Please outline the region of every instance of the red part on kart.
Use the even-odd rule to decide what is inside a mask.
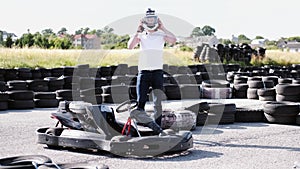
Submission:
[[[131,126],[131,118],[129,117],[127,121],[124,125],[123,130],[122,128],[122,133],[120,134],[125,135],[126,129],[127,127],[127,131],[126,136],[128,136],[130,132]]]

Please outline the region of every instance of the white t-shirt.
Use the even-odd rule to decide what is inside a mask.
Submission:
[[[151,33],[142,33],[138,35],[140,42],[141,52],[139,56],[138,69],[141,70],[152,70],[163,69],[163,50],[165,42],[164,38],[166,33],[162,32],[156,32],[158,31]]]

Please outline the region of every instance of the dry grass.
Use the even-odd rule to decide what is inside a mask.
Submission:
[[[138,61],[139,50],[72,50],[56,50],[34,49],[14,49],[0,48],[0,67],[6,68],[27,67],[32,68],[39,67],[43,67],[50,68],[64,66],[73,66],[79,64],[84,64],[88,63],[92,67],[112,65],[116,65],[121,63],[125,63],[129,65],[137,65]],[[267,51],[265,59],[261,60],[255,61],[256,64],[268,64],[287,65],[295,63],[300,63],[300,53],[294,53],[278,51]],[[164,63],[171,65],[175,65],[179,66],[183,65],[198,64],[192,60],[193,52],[184,52],[177,49],[164,49]]]

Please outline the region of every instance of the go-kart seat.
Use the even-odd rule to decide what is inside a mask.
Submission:
[[[89,121],[90,125],[96,128],[100,133],[104,133],[107,137],[105,138],[109,139],[115,136],[120,135],[121,135],[122,129],[124,125],[124,124],[121,123],[116,121],[114,111],[113,109],[108,107],[109,106],[101,105],[94,105],[92,106],[88,106],[86,110],[87,114],[89,118],[87,121]],[[135,133],[133,128],[132,134],[133,133]],[[101,131],[98,130],[100,129]]]

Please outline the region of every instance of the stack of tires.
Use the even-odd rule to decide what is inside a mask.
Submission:
[[[202,89],[201,87],[202,93],[201,91],[203,99],[204,98],[211,99],[228,99],[232,97],[232,90],[230,87],[230,83],[224,80],[204,80],[202,83]]]
[[[121,103],[127,100],[129,100],[129,87],[125,85],[111,85],[107,86],[103,86],[102,88],[103,92],[102,97],[102,102],[105,103]]]
[[[247,91],[249,87],[247,83],[248,79],[249,78],[245,76],[235,75],[233,81],[234,85],[233,83],[233,94],[235,98],[247,98]]]
[[[236,105],[234,104],[228,104],[216,103],[212,103],[208,105],[210,106],[209,107],[207,121],[208,124],[231,124],[235,122]]]
[[[18,78],[18,74],[17,76],[18,72],[16,69],[6,69],[5,74],[5,81],[10,81],[19,79]]]
[[[2,81],[0,81],[0,92],[4,92],[8,90],[8,88],[6,84],[6,82]]]
[[[263,109],[256,109],[250,108],[252,109],[242,108],[236,108],[235,118],[235,122],[264,122],[265,120],[264,113]]]
[[[276,87],[276,101],[284,101],[299,102],[300,100],[300,84],[278,84]]]
[[[90,103],[94,105],[97,104],[101,104],[102,102],[102,95],[103,91],[102,88],[98,87],[100,88],[94,88],[82,90],[80,92],[80,96],[82,101]]]
[[[247,90],[247,98],[250,99],[258,99],[264,101],[270,101],[275,100],[275,95],[273,87],[274,87],[274,82],[270,80],[264,81],[263,81],[261,77],[248,77],[248,79],[247,83],[249,87]]]
[[[48,82],[42,79],[36,79],[34,80],[29,80],[25,81],[27,82],[28,89],[35,92],[47,92],[49,90],[48,86]]]
[[[56,93],[54,92],[35,92],[34,95],[34,99],[35,107],[40,108],[46,108],[57,107],[59,103],[59,102],[56,98]]]
[[[74,91],[74,94],[73,91],[74,90],[68,89],[62,89],[60,90],[56,90],[56,99],[60,101],[72,101],[74,100],[75,102],[75,99],[73,99],[73,94],[75,95],[76,91]]]
[[[7,92],[9,96],[8,105],[9,109],[30,109],[34,108],[34,93],[32,91],[20,90],[16,90],[14,91],[9,91]]]
[[[277,102],[273,101],[275,102],[268,102],[264,104],[264,112],[266,119],[269,123],[290,124],[294,124],[296,123],[296,119],[299,113],[299,105],[295,103],[289,102]]]
[[[6,70],[2,68],[0,68],[0,81],[5,81],[5,78]]]
[[[57,90],[63,89],[64,84],[64,80],[62,79],[60,79],[56,77],[47,77],[43,79],[48,82],[48,88],[50,92],[55,92]]]
[[[208,116],[209,104],[206,102],[200,102],[202,103],[198,103],[186,108],[184,108],[193,112],[197,115],[196,120],[196,125],[199,126],[203,126],[206,122]]]

